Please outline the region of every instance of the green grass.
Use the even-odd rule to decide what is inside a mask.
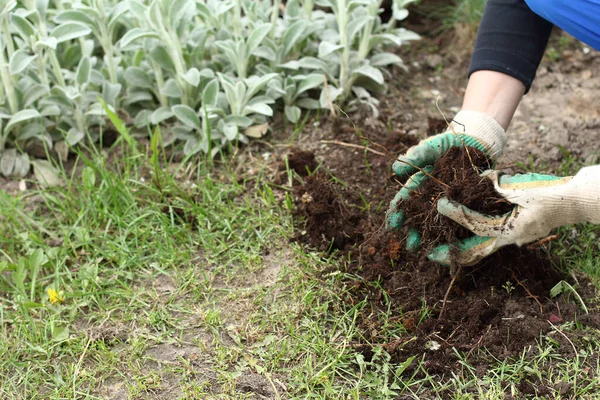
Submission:
[[[336,260],[305,252],[289,241],[293,227],[288,198],[267,184],[270,169],[260,158],[241,153],[235,161],[215,162],[211,169],[206,162],[175,164],[165,160],[155,133],[148,152],[131,150],[125,143],[108,152],[80,151],[76,172],[63,176],[66,186],[11,195],[0,192],[1,236],[0,294],[0,398],[13,399],[151,398],[170,399],[234,399],[257,398],[334,399],[393,398],[400,394],[414,398],[495,399],[503,399],[505,393],[518,393],[518,385],[525,379],[536,383],[540,378],[550,386],[568,381],[580,398],[594,395],[599,383],[595,358],[598,338],[593,332],[578,346],[575,358],[564,359],[556,354],[557,341],[545,339],[517,360],[500,360],[480,379],[466,361],[454,375],[441,379],[422,370],[420,375],[406,372],[408,367],[420,366],[419,358],[396,364],[380,346],[369,361],[351,346],[363,334],[357,327],[357,315],[368,310],[365,302],[348,306],[345,273],[333,273]],[[598,228],[582,226],[554,245],[572,267],[597,274]],[[390,322],[379,336],[392,340],[403,332],[401,326]],[[48,288],[62,292],[65,300],[54,305],[49,301]],[[557,335],[569,335],[573,327],[565,324]],[[178,216],[183,209],[185,222]],[[565,169],[577,166],[572,161]]]

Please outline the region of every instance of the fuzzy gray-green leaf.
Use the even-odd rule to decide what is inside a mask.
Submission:
[[[153,48],[150,54],[153,60],[157,62],[161,67],[170,71],[174,71],[175,67],[171,58],[164,46],[157,46]]]
[[[155,31],[147,29],[141,28],[134,28],[130,30],[120,39],[119,44],[122,49],[137,41],[142,39],[149,38],[160,39],[159,35]]]
[[[29,37],[36,34],[36,30],[34,26],[25,18],[17,14],[13,13],[10,16],[10,21],[13,26],[16,27],[19,32],[25,39],[29,39]]]
[[[36,51],[37,50],[41,48],[48,48],[54,50],[56,49],[58,42],[58,40],[54,37],[45,37],[47,38],[42,38],[38,41],[35,44]]]
[[[187,126],[194,129],[201,130],[201,125],[200,120],[197,113],[190,107],[186,105],[176,105],[171,108],[176,118]]]
[[[96,22],[89,16],[84,11],[75,9],[69,9],[71,10],[66,10],[60,13],[56,16],[54,20],[58,23],[67,23],[74,22],[82,24],[90,28],[96,28]]]
[[[290,106],[286,105],[284,109],[284,112],[286,117],[290,122],[295,123],[299,120],[301,115],[301,111],[299,107],[295,106]]]
[[[15,165],[17,154],[16,149],[12,148],[7,150],[6,150],[1,154],[0,165],[0,171],[5,177],[9,177],[12,175]]]
[[[49,90],[48,86],[41,84],[32,84],[23,94],[22,102],[24,107],[29,107],[38,100],[43,97],[49,94]]]
[[[85,36],[91,33],[92,31],[89,27],[80,23],[76,22],[67,22],[58,26],[51,31],[51,36],[56,38],[58,43],[61,43],[70,40]]]
[[[36,119],[41,117],[40,113],[34,109],[26,109],[18,112],[11,117],[6,126],[4,130],[4,135],[8,135],[8,134],[16,124],[26,121]]]
[[[173,98],[180,98],[183,94],[182,90],[174,79],[171,79],[167,80],[162,88],[160,88],[160,93],[166,96]]]
[[[127,68],[124,73],[125,80],[127,81],[128,85],[148,89],[154,89],[154,82],[148,73],[144,69],[137,67],[132,66]]]
[[[85,56],[81,58],[81,59],[76,72],[76,80],[79,85],[83,85],[87,83],[90,79],[91,67],[91,63],[89,57]]]
[[[182,77],[188,84],[194,87],[198,86],[200,82],[200,73],[197,68],[193,67],[193,68],[189,69]]]
[[[121,84],[114,84],[107,82],[106,81],[103,85],[103,95],[102,97],[105,102],[110,105],[114,105],[117,97],[120,93],[122,88]]]
[[[24,49],[20,49],[15,52],[10,59],[10,63],[9,67],[10,73],[14,75],[19,74],[25,70],[36,58],[36,55],[29,55],[28,51]]]
[[[247,46],[246,50],[248,55],[253,53],[260,45],[266,36],[269,32],[271,28],[270,24],[265,23],[257,26],[252,32],[248,38],[246,45]],[[247,55],[238,54],[238,57],[243,57]]]
[[[157,125],[163,121],[168,119],[172,117],[174,114],[171,109],[172,108],[166,107],[161,107],[157,109],[150,115],[149,122],[152,124]]]
[[[28,154],[24,153],[25,154],[17,154],[14,167],[12,174],[19,178],[24,178],[29,172],[31,168],[30,158],[29,158]]]
[[[356,74],[364,76],[370,79],[379,84],[383,84],[384,83],[384,79],[383,75],[380,70],[374,67],[368,65],[364,65],[353,71],[354,74]]]
[[[324,79],[323,75],[319,74],[310,74],[297,84],[295,95],[295,97],[309,90],[317,87],[324,84]]]
[[[318,52],[318,56],[321,60],[322,59],[330,55],[335,52],[344,48],[344,46],[339,44],[331,43],[326,41],[322,41],[319,45]]]
[[[260,103],[252,105],[247,105],[244,109],[242,113],[244,115],[249,115],[254,113],[268,116],[272,116],[273,115],[273,111],[271,107],[264,103]]]
[[[212,79],[205,87],[202,94],[202,103],[204,106],[211,105],[217,105],[218,94],[219,90],[219,81],[216,79]]]
[[[274,50],[267,46],[259,46],[256,50],[252,51],[254,52],[251,54],[257,57],[265,59],[269,61],[275,61],[277,57],[277,56]]]
[[[34,175],[42,187],[57,186],[61,184],[62,180],[58,171],[49,161],[45,160],[35,160],[32,162],[34,169]]]
[[[306,97],[296,100],[295,104],[303,109],[314,110],[321,108],[318,100]]]
[[[303,36],[309,23],[305,20],[301,19],[293,23],[287,27],[284,33],[282,38],[283,46],[283,54],[287,55]]]
[[[402,64],[402,59],[395,54],[391,53],[384,52],[373,55],[370,59],[370,65],[376,67],[381,67],[393,64]]]

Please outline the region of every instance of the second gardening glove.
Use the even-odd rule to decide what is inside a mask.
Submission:
[[[498,193],[514,205],[513,211],[501,216],[490,216],[479,213],[445,198],[439,199],[437,207],[439,212],[472,231],[476,236],[461,241],[457,243],[437,247],[429,256],[430,260],[445,264],[451,264],[451,248],[456,248],[456,259],[458,263],[466,266],[473,265],[502,247],[511,244],[522,245],[547,236],[552,229],[562,226],[581,222],[600,223],[600,166],[582,168],[575,176],[562,178],[550,175],[535,174],[531,173],[512,176],[503,175],[496,171],[486,171],[481,175],[492,180]]]
[[[397,230],[402,227],[406,219],[401,204],[409,198],[411,192],[419,188],[427,177],[423,170],[427,173],[431,172],[434,163],[452,147],[461,147],[465,146],[472,147],[484,152],[492,161],[496,161],[502,154],[507,140],[506,134],[504,130],[493,117],[482,113],[463,110],[456,114],[454,119],[445,132],[428,138],[411,148],[394,162],[392,169],[398,177],[403,178],[410,176],[404,187],[400,190],[392,201],[387,213],[387,227]],[[420,234],[414,230],[409,230],[407,238],[407,248],[414,251],[420,247]]]

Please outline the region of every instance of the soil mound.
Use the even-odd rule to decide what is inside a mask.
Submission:
[[[584,315],[577,303],[566,294],[552,299],[549,291],[561,280],[575,282],[558,269],[545,248],[507,247],[465,271],[458,280],[453,278],[450,268],[426,261],[425,251],[416,254],[406,253],[403,234],[385,231],[383,224],[386,210],[390,201],[401,186],[390,175],[391,157],[365,152],[363,157],[348,157],[355,150],[330,147],[318,149],[314,153],[323,164],[317,173],[306,177],[296,188],[298,228],[296,240],[318,250],[339,253],[343,270],[357,277],[344,283],[350,289],[346,302],[352,305],[369,298],[369,305],[359,318],[364,340],[353,345],[369,357],[374,345],[382,346],[401,362],[412,356],[424,357],[426,369],[433,373],[448,372],[460,367],[455,349],[483,373],[490,361],[489,354],[499,359],[520,356],[524,350],[535,351],[535,342],[543,338],[557,344],[557,354],[570,355],[573,351],[567,340],[553,331],[553,324],[576,320],[580,326],[598,327],[598,315]],[[434,244],[456,240],[473,234],[435,212],[435,203],[442,194],[481,212],[504,214],[512,208],[496,194],[492,184],[478,175],[482,170],[490,168],[484,154],[473,150],[468,152],[456,149],[450,152],[437,163],[431,175],[435,178],[427,180],[420,191],[413,193],[407,212],[407,225],[422,231],[425,250]],[[335,125],[330,125],[325,132],[346,143],[364,144],[364,140]],[[595,293],[595,287],[584,277],[578,277],[577,291],[589,304]],[[365,133],[372,141],[384,143],[391,137],[402,141],[402,136],[368,129]],[[410,142],[397,147],[404,149],[414,143]],[[370,166],[365,173],[364,164]]]

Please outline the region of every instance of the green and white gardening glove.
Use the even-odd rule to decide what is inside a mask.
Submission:
[[[503,175],[496,171],[486,171],[482,175],[492,180],[498,193],[515,205],[513,211],[501,216],[487,216],[444,198],[440,199],[437,206],[438,212],[448,217],[467,228],[477,235],[454,244],[439,246],[428,255],[429,259],[446,265],[450,264],[451,248],[456,248],[457,263],[467,266],[475,264],[504,246],[515,244],[520,246],[546,237],[552,229],[562,226],[581,222],[600,223],[600,166],[582,168],[574,177],[560,177],[532,173],[512,176]]]
[[[398,177],[403,178],[410,176],[404,187],[400,190],[392,201],[388,210],[386,219],[388,228],[398,230],[402,227],[405,221],[405,215],[401,208],[401,203],[409,198],[411,192],[419,188],[427,176],[422,171],[429,173],[433,168],[433,164],[452,147],[461,147],[466,146],[475,148],[483,152],[494,162],[502,155],[507,139],[505,131],[494,118],[486,114],[473,111],[461,110],[456,116],[446,131],[423,140],[417,145],[409,149],[406,154],[402,155],[394,162],[392,169]],[[420,233],[412,229],[408,232],[407,241],[407,250],[416,252],[420,247]]]

